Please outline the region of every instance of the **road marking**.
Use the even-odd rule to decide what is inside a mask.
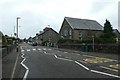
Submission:
[[[114,65],[110,65],[108,66],[116,69],[120,69],[120,64],[116,64]]]
[[[18,53],[15,64],[14,65],[13,71],[11,76],[11,80],[13,80],[14,75],[16,68],[18,60],[19,54],[20,53]]]
[[[51,50],[53,49],[49,49],[47,50]]]
[[[27,49],[27,51],[30,51],[30,49]]]
[[[55,57],[55,58],[63,60],[72,61],[73,61],[73,60],[62,58],[56,56],[58,55],[54,55]]]
[[[57,59],[65,60],[70,61],[74,61],[72,60],[63,58],[57,57]]]
[[[70,57],[66,57],[64,58],[68,58]]]
[[[110,76],[118,78],[120,78],[120,76],[115,75],[106,73],[104,72],[102,72],[94,70],[89,70],[92,72],[98,73]]]
[[[43,48],[43,50],[48,50],[45,48]]]
[[[21,52],[24,52],[24,50],[21,50]]]
[[[21,57],[23,58],[23,62],[22,60],[21,64],[26,70],[25,74],[23,78],[23,80],[26,80],[29,70],[29,68],[23,63],[26,59],[27,58],[23,57],[24,53],[22,53]]]
[[[65,52],[63,53],[67,53],[69,52]]]
[[[88,68],[82,64],[76,61],[74,62],[81,66],[87,70],[89,70],[89,68]]]
[[[99,67],[103,68],[113,71],[118,72],[118,70],[109,68],[107,67],[101,66]]]
[[[44,50],[44,54],[47,54],[46,50],[45,52]]]
[[[57,58],[56,54],[55,56],[54,54],[55,58]]]
[[[89,55],[83,55],[81,56],[92,57],[96,59],[108,60],[106,61],[104,62],[113,61],[119,61],[117,60],[108,58],[100,57],[93,56]]]
[[[117,61],[112,59],[107,58],[95,57],[94,58],[90,59],[92,58],[83,59],[85,62],[90,63],[94,63],[94,64],[107,62],[110,62]]]
[[[32,49],[35,51],[37,49]]]
[[[42,49],[37,49],[40,50]]]

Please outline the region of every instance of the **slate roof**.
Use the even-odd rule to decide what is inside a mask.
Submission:
[[[113,32],[119,37],[120,37],[120,33],[117,29],[113,29]]]
[[[44,31],[40,34],[37,36],[40,36],[47,32],[47,31],[51,30],[57,34],[59,35],[56,31],[51,28],[48,28],[48,29]]]
[[[94,20],[82,19],[75,18],[65,17],[66,20],[73,29],[84,29],[97,30],[103,30],[102,24],[101,26],[97,21]]]

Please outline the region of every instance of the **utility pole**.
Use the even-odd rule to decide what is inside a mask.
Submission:
[[[20,18],[21,17],[17,17],[16,25],[17,29],[16,27],[17,31],[16,29],[17,33],[17,37],[16,35],[17,39],[17,53],[18,51],[18,21]]]
[[[21,17],[17,17],[17,21],[16,24],[17,22],[16,28],[17,26],[16,30],[17,28],[17,36],[16,36],[18,39],[18,21],[20,18]]]

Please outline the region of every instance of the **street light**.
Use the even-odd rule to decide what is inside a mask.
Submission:
[[[17,28],[17,36],[16,36],[18,39],[18,19],[20,19],[20,17],[17,17],[17,23],[16,28],[17,26],[16,30]]]
[[[17,23],[16,21],[17,24],[16,25],[17,29],[16,27],[17,31],[17,37],[16,35],[17,39],[17,53],[18,51],[18,21],[20,18],[21,17],[17,17]]]

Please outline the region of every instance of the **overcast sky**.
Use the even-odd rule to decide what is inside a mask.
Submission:
[[[118,29],[118,4],[119,0],[0,0],[0,29],[3,33],[9,35],[10,37],[12,33],[13,36],[14,30],[14,26],[16,26],[16,18],[19,17],[22,19],[19,19],[19,37],[22,38],[27,38],[31,36],[34,37],[36,33],[43,30],[48,24],[52,28],[58,32],[59,32],[61,26],[63,21],[64,17],[72,17],[76,18],[89,19],[98,21],[101,25],[104,25],[106,19],[108,19],[111,23],[114,29]]]

